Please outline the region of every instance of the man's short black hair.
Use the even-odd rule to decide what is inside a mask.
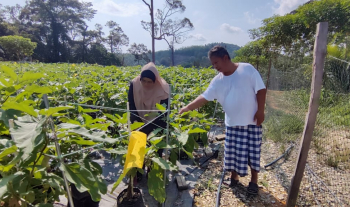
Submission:
[[[229,54],[225,48],[219,45],[214,46],[213,49],[212,47],[208,53],[208,55],[209,59],[214,56],[217,57],[224,58],[225,55],[227,55],[229,59],[231,59]]]

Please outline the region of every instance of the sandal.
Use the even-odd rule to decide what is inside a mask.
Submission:
[[[231,182],[229,186],[232,187],[234,187],[238,185],[239,181],[240,180],[237,180],[231,179]]]
[[[248,187],[247,190],[248,195],[253,195],[251,196],[256,195],[257,195],[259,190],[258,185],[255,183],[250,182]]]

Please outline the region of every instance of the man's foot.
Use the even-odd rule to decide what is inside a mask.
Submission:
[[[251,196],[254,196],[258,194],[259,188],[257,184],[252,182],[250,182],[247,189],[247,194]]]

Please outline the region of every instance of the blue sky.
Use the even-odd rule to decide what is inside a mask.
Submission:
[[[261,21],[275,14],[283,15],[289,12],[308,1],[309,0],[216,0],[181,0],[186,7],[186,11],[177,15],[177,19],[185,17],[189,18],[194,25],[194,29],[188,33],[189,38],[182,45],[175,45],[175,49],[187,46],[196,45],[202,45],[214,42],[221,42],[230,43],[242,46],[250,41],[248,30],[261,26]],[[141,24],[141,20],[150,21],[149,11],[146,5],[140,0],[83,0],[92,2],[94,7],[97,11],[94,18],[88,24],[90,29],[94,29],[94,25],[97,23],[105,25],[107,21],[112,20],[118,23],[129,38],[130,44],[135,43],[143,43],[151,50],[151,38],[149,33],[142,28]],[[156,51],[168,49],[167,42],[156,40]],[[24,4],[25,0],[13,0],[0,3],[6,5]],[[154,7],[160,9],[164,7],[165,0],[154,0]],[[126,51],[127,47],[123,47],[123,51]]]

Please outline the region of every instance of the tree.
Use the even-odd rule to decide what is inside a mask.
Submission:
[[[134,61],[138,63],[142,60],[146,61],[147,63],[150,62],[150,59],[148,55],[149,54],[151,53],[144,44],[139,44],[133,43],[129,49],[128,48],[128,52],[132,54],[133,55],[135,59]]]
[[[261,64],[266,65],[267,62],[271,55],[270,51],[266,50],[266,48],[264,48],[263,42],[260,40],[256,41],[253,41],[248,43],[244,46],[239,49],[240,50],[235,51],[235,58],[232,60],[235,62],[246,62],[255,65],[256,69],[259,70],[259,65]]]
[[[116,22],[112,21],[108,21],[106,24],[109,28],[110,29],[109,34],[106,40],[110,48],[110,52],[113,53],[121,50],[120,46],[127,46],[129,43],[129,39],[124,33],[120,26]]]
[[[169,18],[176,13],[181,13],[185,11],[186,7],[183,5],[181,0],[166,0],[165,6],[162,10],[158,9],[156,14],[155,23],[153,16],[151,16],[151,22],[147,22],[143,21],[141,23],[144,29],[151,33],[152,40],[164,40],[168,43],[169,48],[172,52],[172,64],[174,64],[174,44],[181,44],[186,39],[185,34],[192,29],[193,29],[193,25],[189,19],[185,18],[181,20],[173,20]],[[153,9],[150,14],[153,15]]]
[[[3,48],[7,58],[10,60],[22,60],[24,57],[33,55],[34,48],[35,50],[37,44],[35,42],[31,42],[31,40],[27,38],[24,38],[20,36],[3,36],[1,37],[0,38],[0,42],[1,48]]]
[[[150,3],[147,3],[146,0],[142,0],[148,7],[150,12],[151,20],[152,21],[146,24],[146,21],[144,24],[144,21],[141,21],[141,23],[143,26],[147,31],[150,31],[152,42],[152,62],[156,63],[155,62],[155,28],[154,17],[154,13],[153,0],[150,0]],[[150,28],[148,29],[145,28]]]
[[[173,66],[175,65],[174,52],[174,45],[177,44],[182,44],[187,38],[186,33],[187,35],[187,32],[193,29],[193,25],[189,19],[187,18],[182,19],[184,20],[174,20],[176,21],[171,20],[167,20],[167,24],[165,25],[163,30],[166,35],[162,37],[167,43],[171,52],[171,65]]]
[[[37,28],[37,40],[43,43],[43,52],[49,53],[47,57],[49,62],[55,62],[64,61],[69,55],[65,47],[68,47],[71,40],[68,31],[76,30],[80,26],[85,24],[84,20],[88,20],[92,19],[96,11],[92,9],[92,3],[78,1],[78,0],[32,0],[27,3],[21,13],[20,19],[26,20],[26,25],[31,28]]]
[[[266,46],[273,48],[281,48],[284,52],[289,53],[289,52],[296,53],[302,56],[312,51],[313,47],[316,28],[317,23],[322,22],[329,22],[329,31],[330,39],[344,39],[344,35],[348,36],[350,29],[350,17],[349,15],[350,1],[346,0],[320,0],[318,1],[311,1],[301,6],[297,9],[289,14],[282,16],[277,15],[263,20],[263,26],[257,29],[250,30],[251,37],[254,39],[263,39],[267,42]],[[334,38],[336,37],[342,37],[340,38]]]

